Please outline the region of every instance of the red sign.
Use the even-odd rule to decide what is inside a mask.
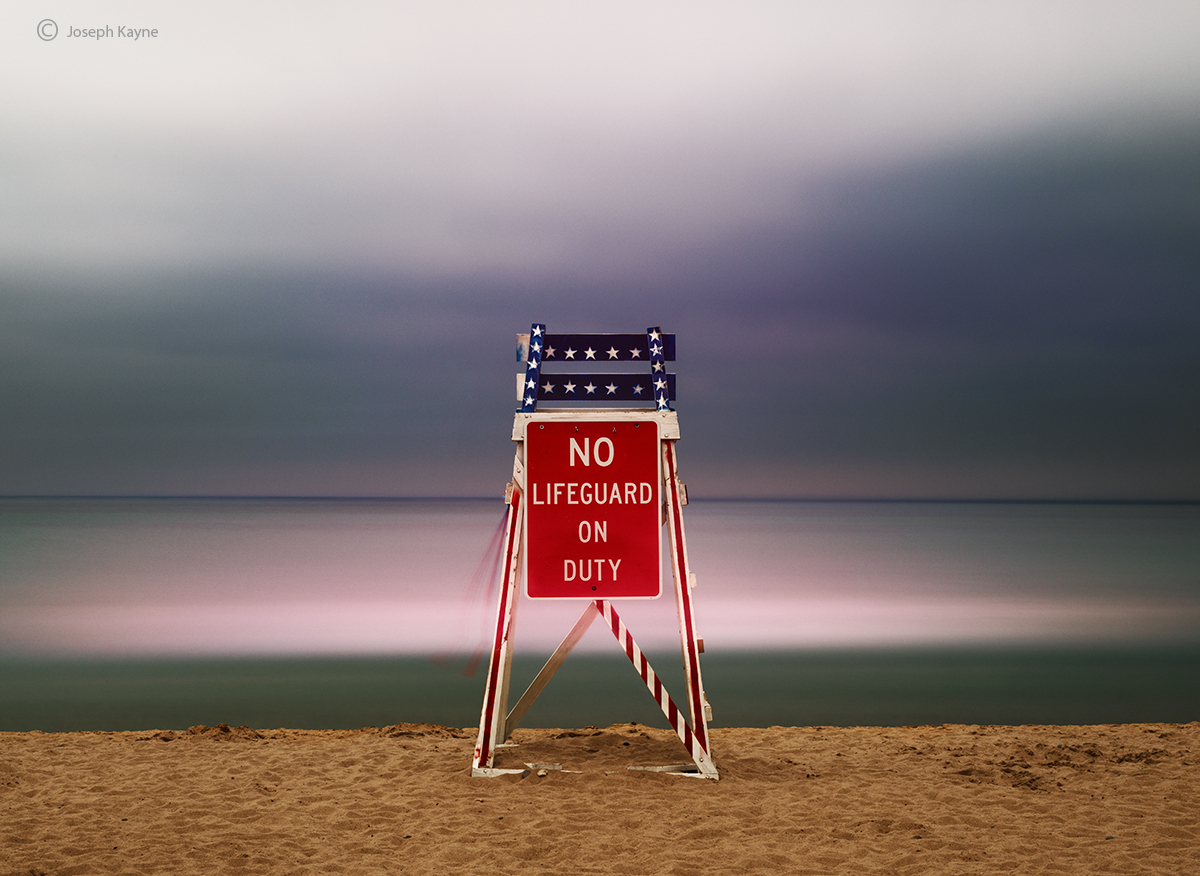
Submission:
[[[655,598],[661,594],[661,470],[658,422],[651,420],[556,420],[528,422],[525,435],[525,523],[526,593],[530,598],[581,599]]]

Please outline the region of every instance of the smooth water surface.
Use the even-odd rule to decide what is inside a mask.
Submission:
[[[716,726],[875,725],[1176,722],[1200,720],[1200,649],[944,649],[742,653],[707,654],[702,671]],[[478,725],[483,690],[482,671],[471,679],[418,657],[384,658],[226,658],[138,660],[0,660],[0,731],[181,729],[200,724],[263,727],[350,728],[420,721],[467,728]],[[662,714],[624,655],[572,655],[524,718],[526,727],[602,726],[633,721],[666,728]],[[683,694],[678,654],[653,655],[670,691]],[[512,686],[518,694],[535,675],[541,661],[530,656],[515,660]]]
[[[492,500],[0,499],[0,655],[382,655],[471,651],[487,638],[493,603],[490,554],[506,509]],[[700,630],[710,650],[1009,645],[1129,646],[1200,643],[1200,505],[842,502],[692,502],[685,511]],[[551,648],[573,623],[581,604],[521,602],[519,646]],[[619,609],[644,647],[666,647],[678,640],[670,595],[653,602],[622,602]],[[598,651],[612,647],[606,633],[594,627],[581,647]]]

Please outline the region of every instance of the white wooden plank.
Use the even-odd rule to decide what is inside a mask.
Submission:
[[[541,692],[591,625],[600,615],[594,602],[588,604],[571,630],[559,645],[508,715],[505,724],[504,738],[508,738]]]
[[[659,423],[660,438],[666,440],[679,440],[679,429],[677,411],[658,411],[647,409],[614,409],[576,409],[570,410],[554,409],[531,413],[515,412],[512,436],[512,441],[524,441],[526,430],[529,424],[539,421],[577,420],[655,420]]]

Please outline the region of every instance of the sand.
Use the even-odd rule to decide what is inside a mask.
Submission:
[[[1182,725],[716,729],[712,734],[721,782],[626,770],[627,765],[679,763],[682,750],[668,732],[637,725],[578,730],[519,730],[496,764],[558,763],[569,770],[491,779],[469,777],[474,731],[416,725],[349,731],[252,730],[222,727],[176,732],[0,733],[0,874],[189,873],[521,873],[603,874],[784,873],[977,874],[1000,873],[1200,873],[1200,723]]]

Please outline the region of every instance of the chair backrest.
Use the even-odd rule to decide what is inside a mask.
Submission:
[[[663,334],[660,327],[652,327],[640,334],[597,333],[593,334],[547,334],[544,324],[533,323],[529,334],[517,334],[517,361],[523,364],[523,371],[517,375],[518,412],[535,413],[539,402],[551,402],[569,405],[620,402],[651,405],[658,411],[671,410],[669,402],[675,400],[675,375],[666,371],[666,361],[675,361],[675,334]],[[644,367],[592,372],[556,367],[543,373],[543,364],[586,367],[591,363],[633,363]]]

